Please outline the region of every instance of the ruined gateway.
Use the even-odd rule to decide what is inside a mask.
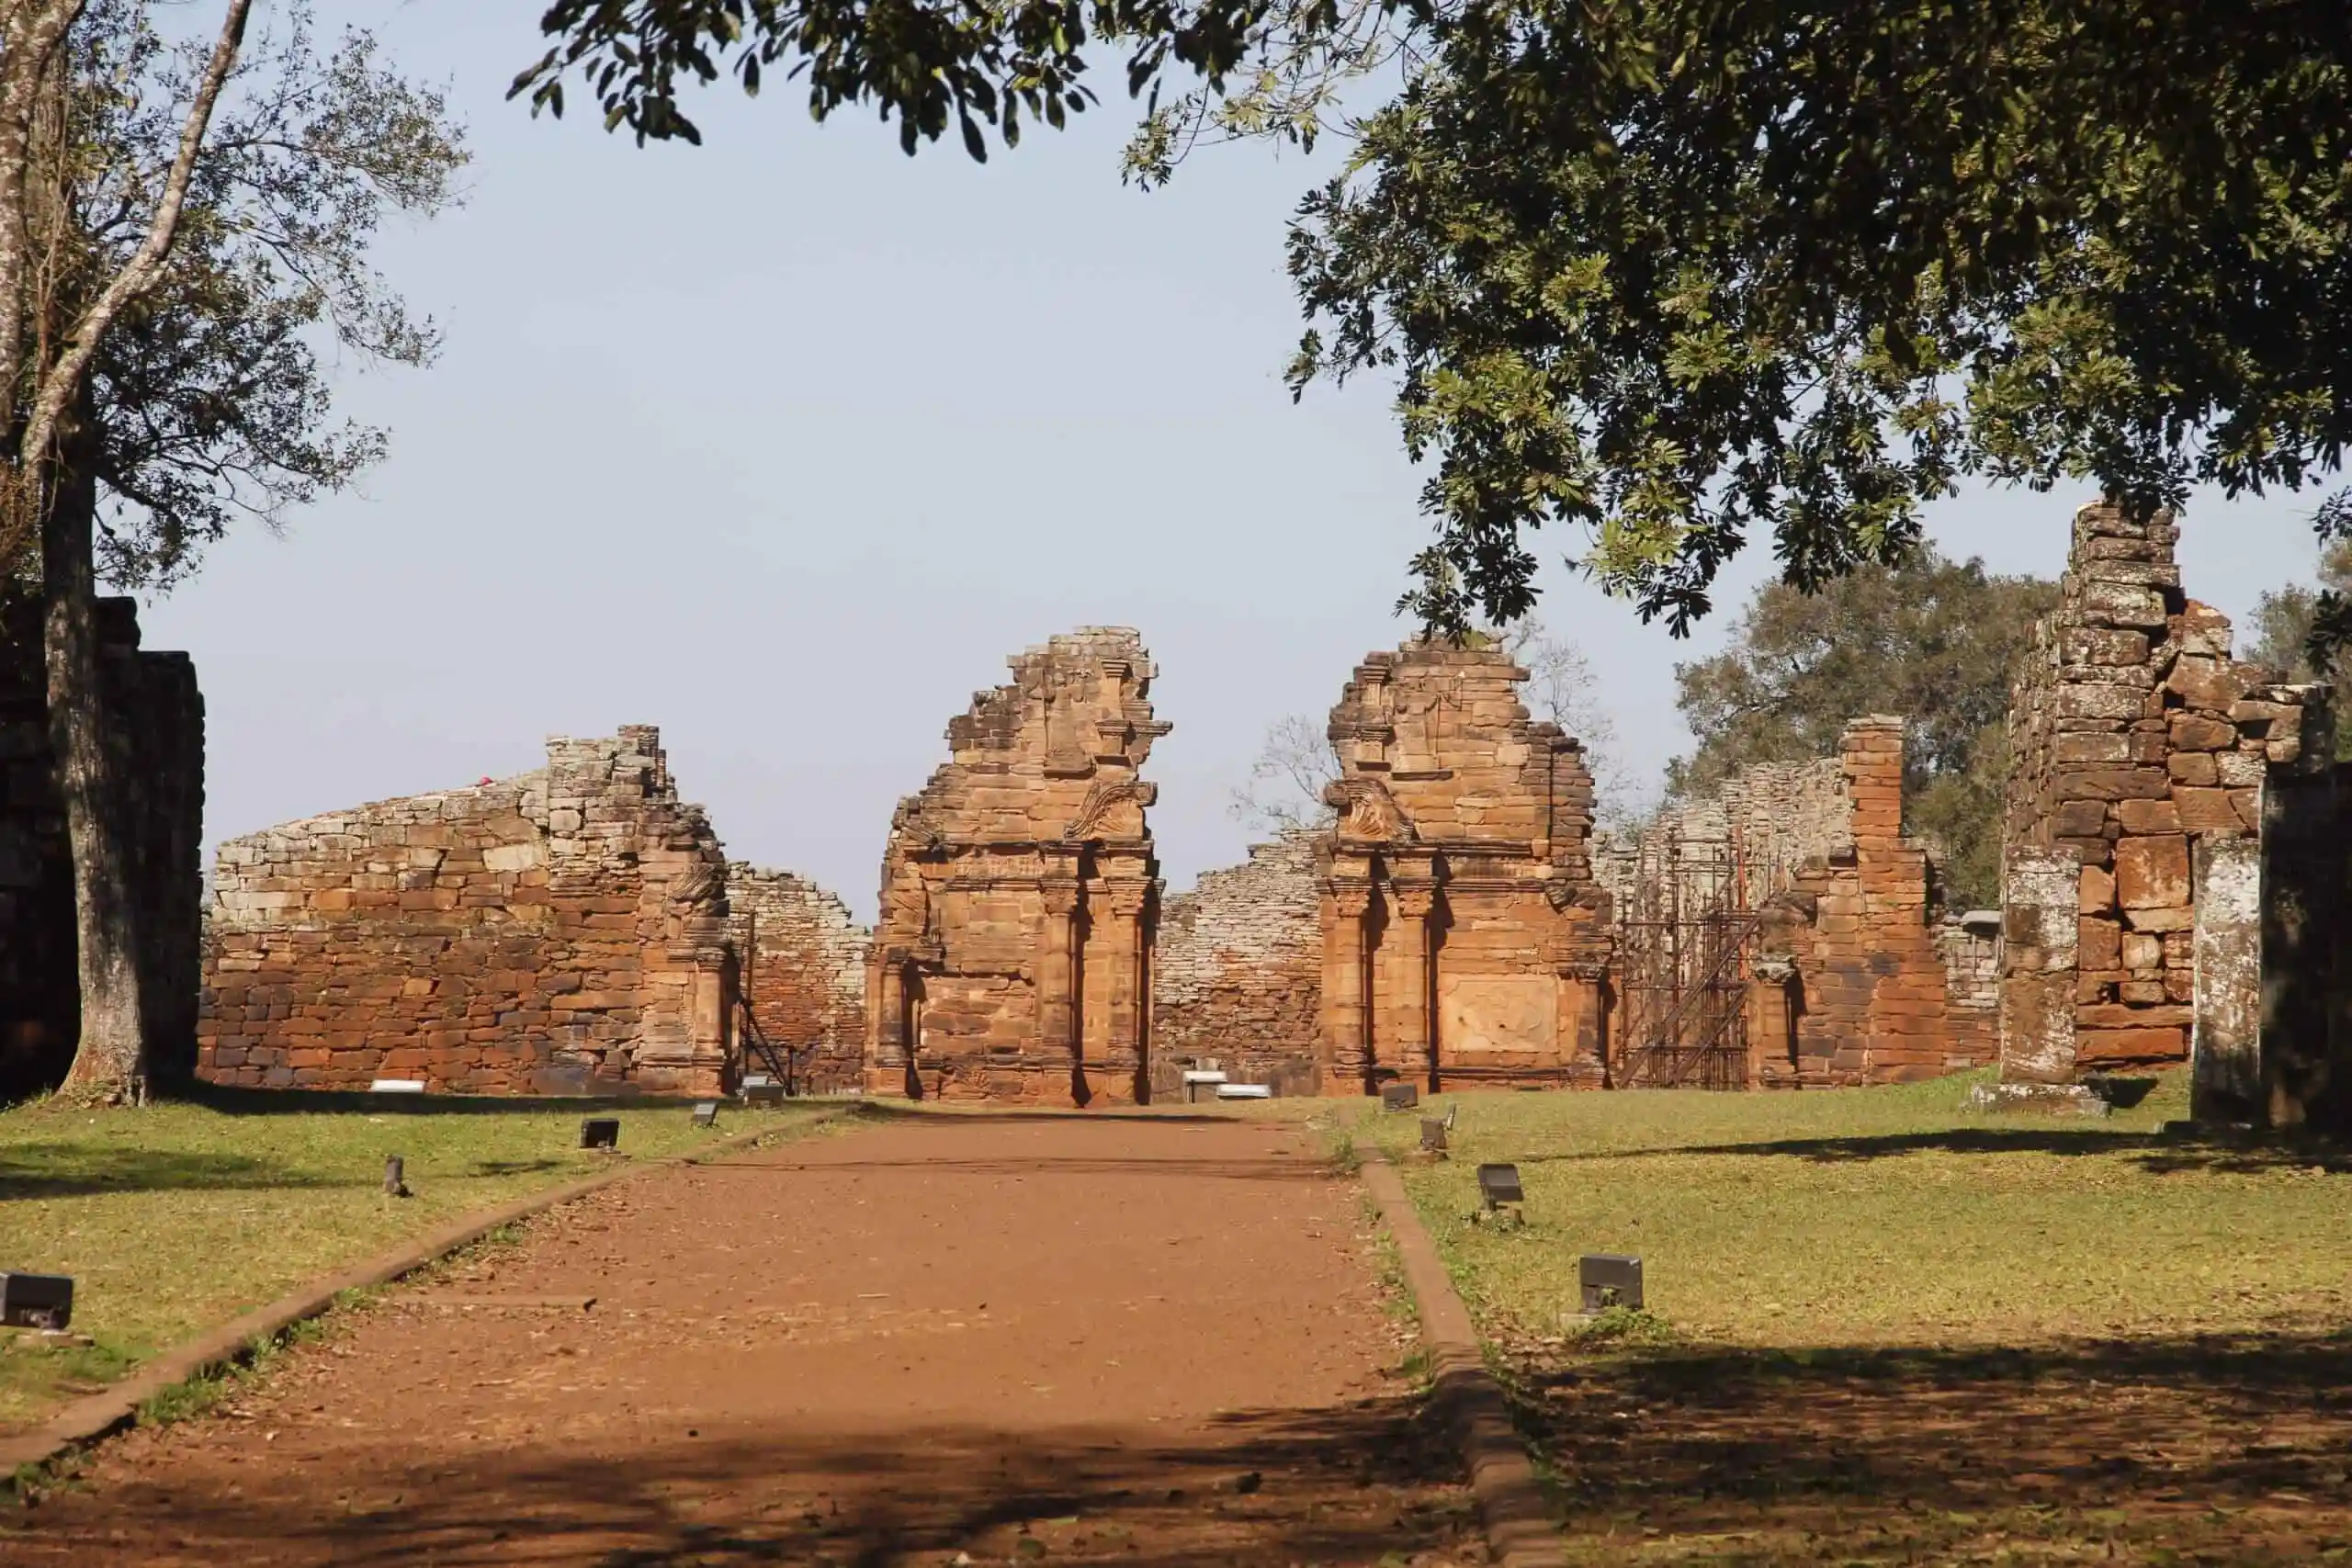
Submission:
[[[2198,1114],[2222,1120],[2352,1125],[2351,774],[2334,761],[2328,694],[2233,660],[2226,620],[2181,593],[2169,517],[2136,521],[2104,504],[2077,513],[2064,593],[2014,694],[2002,910],[1937,915],[1930,854],[1903,834],[1903,719],[1859,716],[1832,759],[1746,769],[1713,797],[1677,803],[1631,840],[1598,835],[1583,749],[1521,700],[1527,674],[1499,649],[1409,644],[1364,658],[1329,717],[1337,771],[1325,818],[1167,897],[1149,827],[1153,661],[1133,629],[1084,627],[1027,650],[947,728],[949,758],[890,820],[874,931],[806,878],[728,862],[703,812],[681,801],[652,728],[549,744],[548,768],[521,778],[327,814],[224,844],[206,936],[197,1067],[209,1079],[260,1087],[349,1088],[390,1075],[474,1092],[718,1092],[762,1071],[805,1089],[1080,1105],[1175,1099],[1201,1070],[1286,1093],[1361,1094],[1398,1080],[1426,1086],[1821,1088],[1913,1079],[1999,1061],[2007,1086],[2075,1090],[2102,1074],[2193,1062]]]

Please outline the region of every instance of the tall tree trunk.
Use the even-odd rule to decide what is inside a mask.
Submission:
[[[44,654],[53,766],[66,813],[74,880],[80,1003],[80,1037],[64,1091],[77,1099],[143,1100],[149,1071],[138,955],[139,913],[132,881],[134,850],[102,682],[96,625],[94,563],[95,481],[85,454],[95,425],[86,390],[64,440],[42,519],[42,558],[45,597]]]

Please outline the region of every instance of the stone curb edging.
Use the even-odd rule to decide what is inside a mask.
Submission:
[[[502,1227],[572,1201],[631,1176],[698,1164],[714,1156],[746,1148],[788,1129],[771,1127],[733,1134],[690,1153],[628,1164],[471,1214],[232,1320],[149,1361],[122,1382],[73,1403],[39,1427],[0,1441],[0,1489],[13,1490],[12,1477],[28,1466],[43,1466],[135,1424],[139,1406],[170,1387],[238,1361],[254,1343],[328,1311],[345,1292],[389,1284],[481,1239]],[[788,1130],[800,1133],[852,1112],[834,1111],[811,1118]]]
[[[1361,1173],[1397,1245],[1405,1276],[1418,1308],[1423,1344],[1431,1360],[1433,1404],[1455,1433],[1493,1557],[1504,1568],[1566,1568],[1566,1551],[1530,1459],[1510,1418],[1501,1388],[1487,1367],[1474,1325],[1393,1166],[1374,1155],[1365,1156]]]

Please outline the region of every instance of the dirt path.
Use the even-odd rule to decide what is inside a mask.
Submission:
[[[395,1292],[211,1416],[111,1445],[86,1483],[0,1525],[0,1560],[12,1564],[539,1564],[1323,1563],[1480,1562],[1468,1502],[1438,1435],[1412,1420],[1395,1368],[1407,1349],[1381,1304],[1357,1190],[1323,1173],[1298,1131],[1203,1118],[915,1117],[626,1183],[560,1211],[469,1272]],[[449,1305],[459,1296],[595,1296],[594,1308]]]

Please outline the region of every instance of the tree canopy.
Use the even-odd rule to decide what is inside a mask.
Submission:
[[[1845,723],[1860,713],[1894,713],[1906,718],[1905,773],[1906,828],[1934,844],[1947,900],[1964,904],[1993,903],[1999,885],[2000,801],[2007,771],[2006,721],[2012,680],[2039,616],[2056,602],[2057,585],[2042,579],[1989,575],[1979,559],[1954,563],[1923,545],[1893,568],[1866,564],[1809,593],[1780,581],[1765,583],[1735,622],[1724,652],[1677,666],[1678,706],[1700,744],[1669,766],[1668,791],[1683,796],[1711,793],[1738,768],[1758,761],[1796,761],[1833,755]]]
[[[677,106],[681,84],[797,75],[818,117],[857,103],[898,118],[909,151],[956,126],[977,157],[990,122],[1010,143],[1024,113],[1054,124],[1089,100],[1089,40],[1124,47],[1129,91],[1148,98],[1145,170],[1166,171],[1163,83],[1180,75],[1242,105],[1228,128],[1301,138],[1330,116],[1329,80],[1395,62],[1404,77],[1396,99],[1346,127],[1359,140],[1347,170],[1306,200],[1290,235],[1291,269],[1309,319],[1293,380],[1394,373],[1406,446],[1433,467],[1422,496],[1438,531],[1401,605],[1438,632],[1517,618],[1533,603],[1532,528],[1583,528],[1582,565],[1679,632],[1709,609],[1716,571],[1754,536],[1769,537],[1788,581],[1809,588],[1862,564],[1893,564],[1919,536],[1920,508],[1971,473],[2037,486],[2086,477],[2136,509],[2177,503],[2199,483],[2234,492],[2299,486],[2336,470],[2352,421],[2352,13],[2335,0],[1990,0],[1962,7],[1802,0],[902,0],[854,7],[814,0],[555,0],[543,17],[553,47],[516,86],[559,112],[568,75],[590,85],[611,124],[647,139],[696,134]]]

